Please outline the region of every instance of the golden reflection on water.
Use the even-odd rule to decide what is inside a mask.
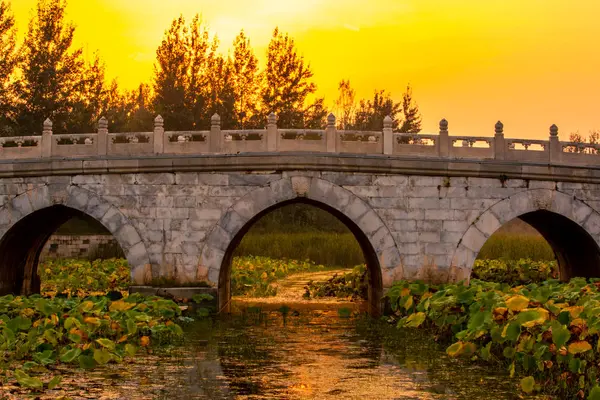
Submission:
[[[67,397],[73,399],[292,399],[446,399],[517,399],[516,383],[509,381],[504,372],[447,359],[442,347],[434,345],[430,337],[418,333],[413,337],[390,338],[369,326],[377,323],[353,318],[340,318],[335,307],[328,310],[291,309],[285,317],[275,307],[260,309],[255,305],[237,317],[214,321],[198,322],[187,327],[188,336],[184,344],[152,354],[140,355],[124,365],[111,365],[88,372],[63,370],[64,380],[59,388],[36,397],[42,399]],[[17,392],[10,399],[28,398]]]

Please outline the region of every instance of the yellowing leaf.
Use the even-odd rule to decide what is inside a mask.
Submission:
[[[568,352],[571,354],[576,354],[583,353],[592,349],[592,346],[586,341],[578,341],[572,343],[568,345]]]
[[[522,379],[521,380],[520,384],[523,391],[528,394],[532,393],[534,389],[535,385],[535,381],[533,377],[529,376]]]
[[[90,324],[93,325],[99,325],[100,323],[100,319],[95,317],[85,317],[84,319],[84,323]]]
[[[570,306],[572,307],[567,307],[562,311],[568,311],[570,314],[572,318],[576,318],[580,315],[584,308],[583,306]]]
[[[541,308],[534,308],[532,309],[526,309],[522,310],[522,314],[526,312],[532,317],[526,322],[522,322],[522,326],[527,328],[542,324],[549,319],[549,311],[545,309]]]
[[[142,336],[140,340],[140,343],[142,347],[146,347],[148,346],[150,342],[150,338],[147,336]]]
[[[528,306],[529,302],[528,298],[521,295],[515,295],[506,300],[506,304],[509,310],[514,311],[520,311],[524,309]]]
[[[410,288],[404,288],[401,290],[400,297],[402,297],[406,296],[410,294]]]
[[[126,311],[134,307],[135,307],[136,303],[131,303],[120,300],[118,301],[114,301],[110,304],[109,309],[109,311]]]

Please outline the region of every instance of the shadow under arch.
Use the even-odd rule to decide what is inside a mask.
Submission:
[[[22,218],[9,229],[0,241],[0,295],[9,294],[16,294],[29,295],[40,291],[40,281],[37,270],[40,255],[46,242],[55,231],[63,224],[74,217],[87,218],[85,213],[63,205],[54,205],[33,212]]]
[[[379,315],[381,311],[381,304],[383,293],[383,288],[381,267],[377,253],[367,236],[359,226],[343,213],[328,205],[318,201],[303,197],[299,197],[292,199],[280,202],[261,211],[243,225],[231,240],[225,251],[220,270],[219,276],[218,289],[219,305],[220,311],[229,312],[231,307],[229,307],[231,296],[231,278],[233,255],[235,250],[252,225],[265,215],[277,209],[287,205],[300,203],[311,205],[327,212],[334,216],[339,220],[351,231],[361,248],[367,266],[368,286],[368,298],[367,303],[369,313],[373,315]]]
[[[554,252],[558,264],[560,280],[567,281],[574,277],[600,277],[600,249],[597,243],[587,231],[579,225],[568,218],[556,213],[546,210],[538,210],[517,217],[536,229],[549,244]]]
[[[146,271],[150,265],[148,254],[145,245],[136,229],[125,215],[116,207],[97,194],[72,184],[46,184],[22,193],[0,206],[0,295],[12,293],[21,294],[29,294],[39,291],[39,281],[36,282],[36,269],[43,246],[51,234],[63,223],[72,217],[83,214],[96,220],[110,232],[124,252],[131,270],[132,283],[144,284]]]
[[[462,277],[468,281],[475,260],[481,248],[490,236],[503,225],[513,219],[518,218],[529,224],[541,234],[551,247],[558,262],[560,279],[565,281],[575,277],[600,277],[600,214],[582,201],[557,190],[545,189],[531,189],[516,194],[500,201],[485,211],[469,226],[458,245],[452,260],[453,266],[465,268]]]

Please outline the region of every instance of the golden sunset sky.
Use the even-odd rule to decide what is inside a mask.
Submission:
[[[559,135],[564,141],[573,130],[586,135],[590,129],[600,129],[600,0],[228,0],[70,0],[67,18],[75,23],[77,45],[85,48],[89,58],[96,49],[105,61],[109,78],[117,77],[122,86],[133,89],[140,81],[150,81],[156,49],[172,19],[182,13],[188,22],[198,12],[213,32],[219,35],[222,52],[226,54],[239,30],[245,29],[259,58],[263,59],[273,29],[276,25],[294,37],[300,51],[311,64],[319,95],[325,96],[327,104],[331,106],[337,94],[337,84],[342,79],[349,79],[360,97],[370,97],[375,89],[386,89],[398,100],[407,84],[411,84],[423,117],[423,132],[437,132],[438,120],[448,118],[451,135],[492,135],[495,122],[499,119],[504,123],[506,137],[547,138],[550,124],[556,123],[560,130]],[[24,34],[37,0],[12,0],[12,7],[17,19],[20,36]]]

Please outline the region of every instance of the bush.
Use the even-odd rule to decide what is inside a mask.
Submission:
[[[325,297],[348,298],[352,300],[367,299],[368,293],[368,279],[366,265],[362,264],[354,267],[351,272],[339,276],[336,274],[328,280],[323,282],[316,282],[310,281],[305,288],[306,291],[303,297],[308,299],[313,298]]]
[[[493,282],[506,283],[513,285],[520,285],[544,281],[550,279],[557,279],[559,276],[558,266],[556,261],[534,261],[531,259],[507,260],[497,260],[477,259],[474,264],[471,278],[476,279]]]
[[[298,233],[246,234],[235,251],[234,255],[239,257],[254,256],[260,256],[278,259],[311,260],[316,263],[331,266],[338,266],[349,267],[364,263],[363,252],[355,238],[350,232],[341,234],[335,233],[314,232],[308,233]]]
[[[528,235],[509,233],[495,233],[485,243],[478,254],[478,258],[483,259],[497,259],[518,260],[524,258],[529,258],[535,261],[550,261],[555,260],[555,256],[551,247],[543,237],[535,235]]]

